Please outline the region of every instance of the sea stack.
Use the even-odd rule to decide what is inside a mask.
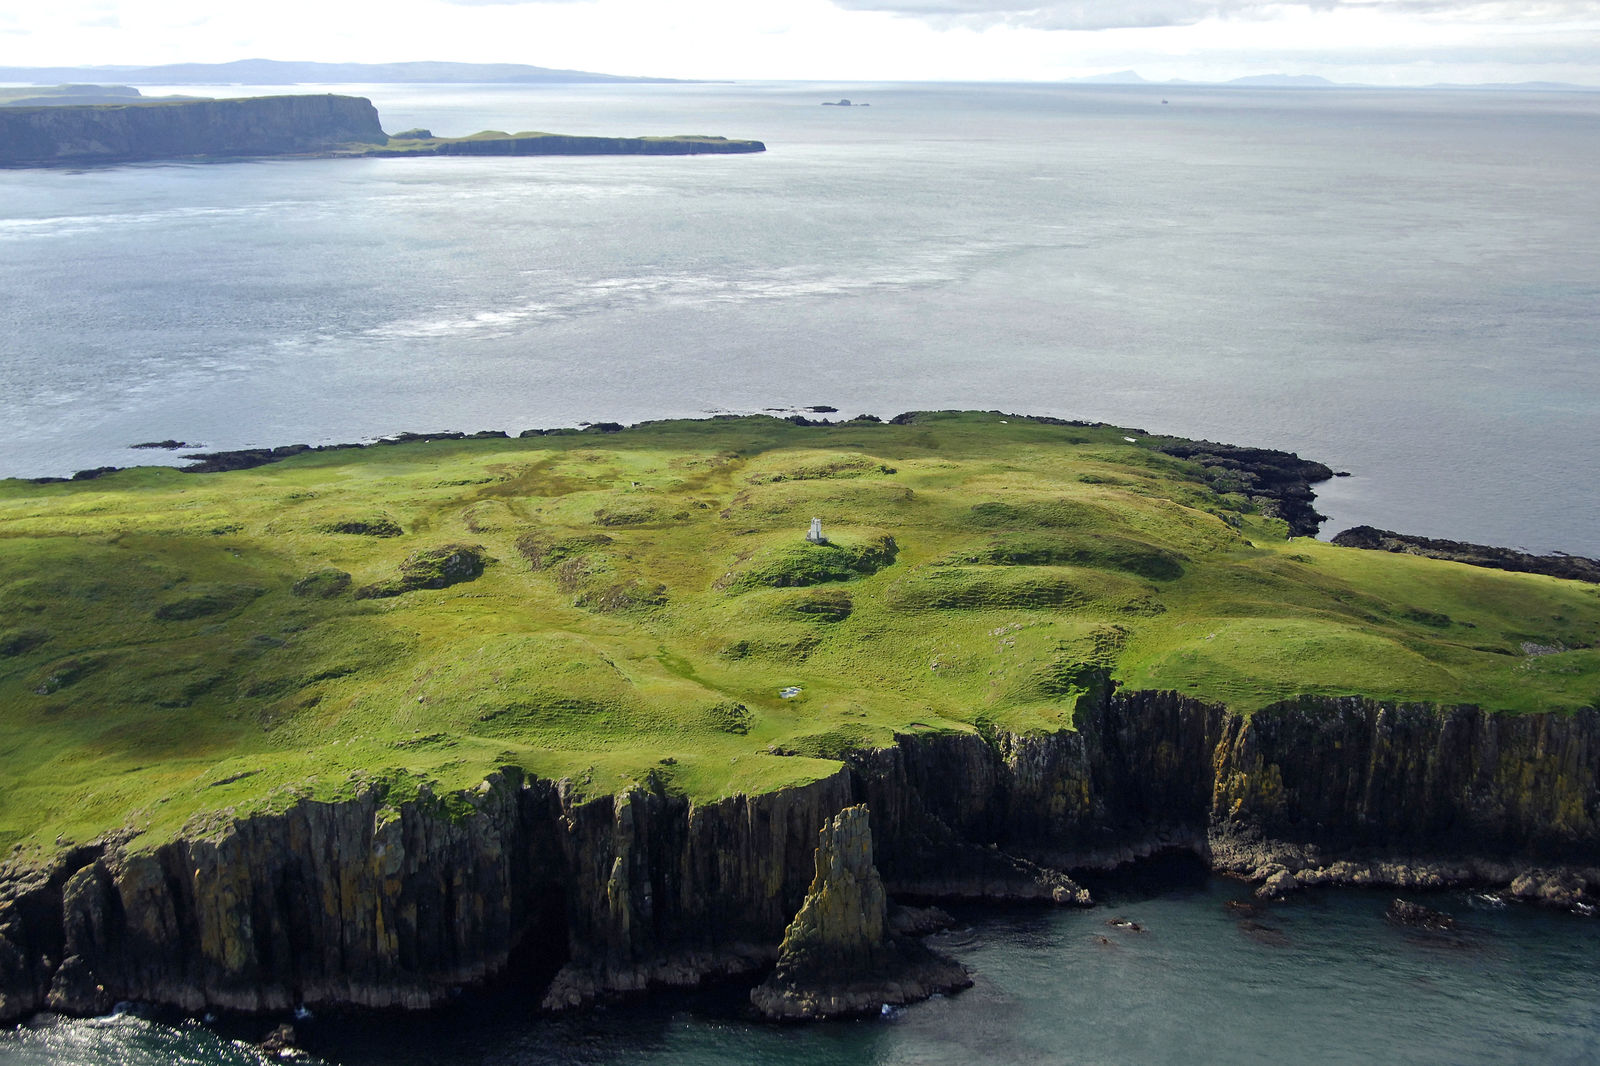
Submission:
[[[874,863],[868,807],[860,805],[846,808],[822,826],[815,855],[815,877],[800,910],[785,932],[774,973],[750,994],[757,1011],[773,1020],[798,1021],[879,1012],[885,1005],[898,1006],[972,985],[964,966],[916,941],[889,933],[887,895]]]

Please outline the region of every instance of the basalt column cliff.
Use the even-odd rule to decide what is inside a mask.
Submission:
[[[205,832],[146,851],[107,841],[72,851],[46,869],[10,869],[0,890],[0,1018],[16,1018],[38,1009],[96,1013],[123,999],[261,1011],[308,1003],[425,1007],[520,962],[562,972],[545,994],[546,1008],[577,1006],[604,992],[680,983],[769,965],[816,872],[818,832],[849,805],[868,804],[872,856],[888,892],[930,898],[1034,898],[1089,902],[1063,870],[1107,866],[1161,850],[1191,850],[1275,893],[1327,881],[1413,885],[1472,883],[1563,906],[1586,906],[1600,879],[1600,714],[1510,716],[1348,699],[1300,700],[1243,717],[1168,693],[1134,692],[1085,701],[1075,733],[904,737],[895,748],[857,753],[837,775],[800,787],[701,805],[643,790],[576,803],[564,787],[505,770],[464,796],[391,801],[377,788],[344,803],[301,802],[283,813],[220,821]]]

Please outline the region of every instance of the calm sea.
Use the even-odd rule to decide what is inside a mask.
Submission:
[[[823,404],[886,416],[910,408],[988,408],[1105,420],[1161,431],[1292,449],[1355,473],[1322,491],[1333,529],[1363,521],[1411,532],[1600,555],[1600,215],[1592,179],[1600,167],[1600,94],[1202,89],[1193,87],[740,85],[593,87],[336,86],[374,99],[390,132],[421,125],[448,136],[489,128],[611,134],[705,132],[767,140],[766,155],[734,157],[290,161],[0,172],[0,475],[65,474],[88,466],[174,460],[125,445],[171,437],[215,448],[360,439],[405,430],[519,428]],[[237,95],[284,90],[222,86],[183,92]],[[871,107],[819,107],[843,95]]]
[[[1352,890],[1315,894],[1243,919],[1223,906],[1243,891],[1236,885],[1169,868],[1149,880],[1102,887],[1103,906],[1089,911],[1031,909],[963,912],[964,927],[936,941],[972,968],[976,986],[963,993],[861,1021],[788,1028],[754,1022],[746,1012],[748,986],[732,985],[693,995],[666,995],[559,1020],[532,1016],[527,992],[505,991],[432,1016],[372,1019],[317,1017],[297,1024],[301,1041],[317,1062],[347,1066],[921,1066],[1190,1063],[1201,1064],[1574,1064],[1600,1061],[1600,926],[1592,920],[1516,907],[1495,907],[1463,893],[1419,898],[1459,918],[1454,935],[1418,934],[1386,923],[1387,894]],[[127,1015],[0,1032],[0,1062],[8,1066],[244,1066],[269,1061],[249,1047],[280,1019],[205,1025]],[[1123,932],[1106,925],[1113,916],[1131,918],[1144,932]]]
[[[987,86],[698,85],[559,88],[343,86],[376,101],[390,132],[421,125],[446,136],[490,128],[621,135],[704,132],[767,140],[767,154],[742,157],[285,161],[0,172],[0,476],[173,459],[126,445],[171,437],[212,448],[349,441],[405,430],[519,428],[830,404],[845,413],[976,407],[1105,420],[1161,431],[1297,450],[1355,474],[1322,489],[1333,530],[1362,521],[1419,533],[1600,556],[1600,205],[1600,94]],[[1448,896],[1432,902],[1461,914],[1466,931],[1454,940],[1419,939],[1384,923],[1382,895],[1331,892],[1277,908],[1248,929],[1221,907],[1235,887],[1196,875],[1112,886],[1107,909],[971,913],[944,945],[975,968],[975,989],[871,1021],[790,1030],[751,1023],[740,987],[616,1007],[564,1021],[531,1018],[524,993],[489,996],[425,1019],[315,1019],[301,1027],[308,1046],[330,1063],[754,1063],[1585,1062],[1600,1060],[1600,928],[1588,921]],[[0,1063],[254,1063],[259,1021],[220,1027],[126,1015],[0,1033]],[[1141,936],[1103,926],[1114,911],[1146,925]],[[231,96],[280,90],[231,87],[197,91]],[[871,107],[819,107],[844,95]]]

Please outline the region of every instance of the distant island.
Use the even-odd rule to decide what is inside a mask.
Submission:
[[[124,163],[166,160],[288,156],[503,155],[673,155],[764,152],[763,142],[702,135],[620,138],[489,131],[462,138],[436,138],[427,130],[409,130],[406,137],[390,138],[381,127],[377,109],[365,98],[327,94],[275,96],[227,100],[127,101],[0,107],[0,166],[16,167]]]
[[[57,106],[129,103],[134,102],[162,102],[195,98],[176,96],[148,97],[143,95],[139,89],[125,85],[63,84],[52,86],[0,86],[0,107]]]
[[[369,147],[358,145],[338,154],[373,156],[433,155],[651,155],[733,154],[765,151],[763,142],[752,140],[734,140],[718,136],[700,134],[628,138],[567,135],[541,132],[508,133],[490,130],[460,138],[436,138],[428,131],[412,131],[428,134],[424,137],[407,138],[403,133],[390,139],[387,145]]]

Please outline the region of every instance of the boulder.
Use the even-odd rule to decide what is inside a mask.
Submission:
[[[1451,931],[1456,930],[1456,920],[1451,916],[1419,904],[1414,903],[1395,897],[1386,911],[1386,917],[1392,924],[1434,932]]]

